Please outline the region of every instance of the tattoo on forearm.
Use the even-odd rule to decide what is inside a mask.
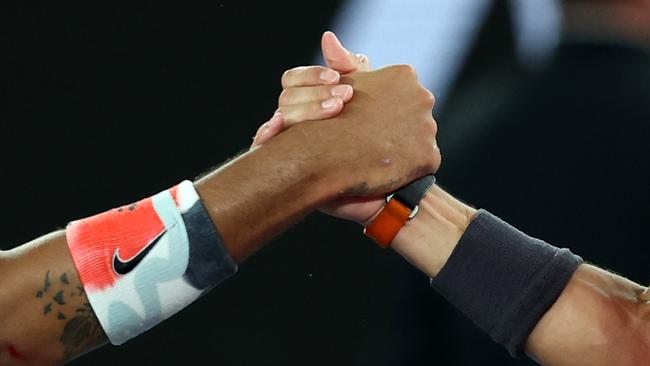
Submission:
[[[69,360],[79,354],[87,351],[98,343],[98,342],[104,335],[103,331],[98,323],[94,313],[89,303],[85,302],[82,307],[77,308],[75,316],[65,324],[62,336],[59,338],[64,347],[64,359]]]
[[[65,272],[58,277],[58,281],[51,281],[51,271],[46,271],[44,279],[44,286],[36,294],[36,298],[44,300],[42,315],[48,317],[53,316],[62,323],[62,334],[59,339],[64,351],[64,360],[69,360],[101,344],[105,336],[86,297],[83,287],[79,284],[71,284],[69,273]]]

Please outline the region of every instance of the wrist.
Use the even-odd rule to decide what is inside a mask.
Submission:
[[[434,185],[420,202],[418,214],[401,229],[393,241],[392,248],[412,264],[431,277],[435,277],[445,264],[468,226],[476,214],[476,210],[456,199],[437,186]]]
[[[324,124],[338,123],[334,119],[298,124],[283,132],[296,145],[292,147],[303,157],[304,165],[302,172],[309,184],[305,187],[323,202],[328,202],[339,197],[353,185],[351,178],[355,169],[351,166],[352,162],[347,151],[338,147],[329,134],[323,132]]]
[[[299,125],[280,134],[263,145],[242,155],[194,183],[195,187],[211,218],[224,240],[227,251],[236,263],[240,263],[272,238],[334,196],[336,192],[326,165],[318,157],[321,149],[318,144],[310,144],[310,140],[301,129]]]

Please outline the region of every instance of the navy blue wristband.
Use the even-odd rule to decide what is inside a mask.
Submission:
[[[559,249],[540,240],[528,236],[485,210],[479,210],[476,216],[467,229],[445,265],[431,283],[435,289],[483,330],[489,334],[493,340],[502,345],[515,357],[523,355],[524,348],[528,337],[537,323],[558,298],[582,260],[567,249]]]

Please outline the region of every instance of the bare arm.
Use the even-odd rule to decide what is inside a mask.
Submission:
[[[0,365],[33,365],[56,364],[70,360],[108,342],[87,300],[68,249],[64,230],[45,236],[2,254],[0,267]],[[196,187],[212,217],[218,224],[228,249],[235,261],[240,262],[267,241],[313,209],[319,203],[337,189],[334,183],[327,185],[335,190],[327,190],[321,185],[326,167],[310,157],[288,134],[281,140],[245,155],[197,182]],[[281,164],[291,158],[290,154],[301,159],[304,164],[290,168],[283,168]]]
[[[557,301],[540,321],[528,339],[527,351],[529,355],[543,364],[554,365],[642,365],[650,361],[650,299],[642,299],[641,295],[645,288],[622,277],[590,265],[581,265]]]
[[[527,353],[541,363],[553,365],[646,364],[650,358],[650,290],[642,287],[626,279],[589,265],[582,265],[577,270],[559,298],[538,324],[528,339]],[[419,214],[402,229],[392,243],[392,247],[411,263],[431,277],[435,277],[444,266],[477,211],[455,199],[438,187],[433,187],[420,204]],[[285,73],[284,92],[279,104],[281,110],[288,111],[291,116],[299,115],[286,127],[314,119],[310,108],[292,103],[290,96],[301,101],[309,100],[320,102],[318,91],[323,90],[312,86],[325,83],[304,73],[311,68],[298,68]],[[326,213],[365,224],[377,213],[384,201],[380,200],[342,200],[321,208]],[[332,68],[341,72],[358,69],[367,69],[368,65],[360,64],[356,58],[340,44],[332,33],[323,36],[323,55]],[[254,146],[270,140],[282,128],[270,128],[265,134],[256,138]]]
[[[0,338],[0,365],[33,365],[56,364],[98,347],[106,343],[106,338],[89,305],[68,250],[63,230],[42,237],[10,251],[2,253],[0,259]]]
[[[436,127],[431,115],[433,104],[432,95],[420,85],[412,68],[403,65],[347,77],[346,81],[354,84],[358,92],[353,105],[341,116],[325,121],[316,121],[293,128],[264,145],[249,152],[195,183],[196,189],[223,237],[226,248],[236,262],[241,262],[273,237],[328,200],[348,195],[379,195],[387,193],[423,174],[434,172],[439,165],[440,157],[433,144]],[[84,295],[73,263],[68,250],[64,232],[60,231],[0,254],[0,365],[38,365],[63,363],[106,343],[106,339]],[[390,107],[393,102],[400,108]]]
[[[641,294],[647,289],[624,278],[590,265],[581,265],[575,273],[559,298],[534,329],[528,340],[526,350],[530,356],[545,365],[642,365],[650,359],[650,296]],[[420,212],[416,218],[401,230],[391,246],[414,265],[431,277],[435,277],[445,264],[475,213],[474,209],[455,199],[438,187],[434,187],[427,195],[420,206]]]

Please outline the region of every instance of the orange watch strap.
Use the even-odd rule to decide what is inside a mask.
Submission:
[[[399,231],[409,219],[411,213],[410,209],[396,199],[390,199],[380,213],[378,215],[369,225],[364,228],[364,234],[376,241],[382,248],[387,248],[393,240]]]

